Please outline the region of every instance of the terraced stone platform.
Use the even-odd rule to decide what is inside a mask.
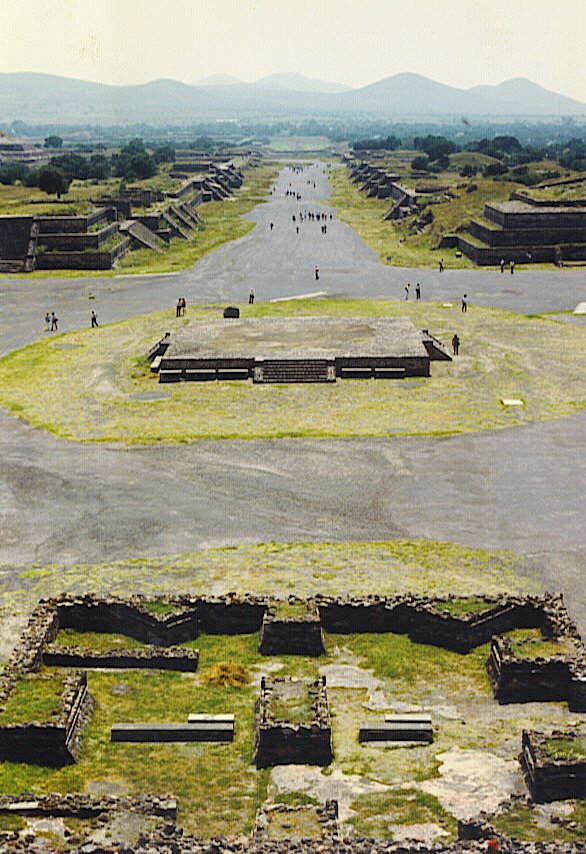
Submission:
[[[332,382],[339,378],[396,378],[430,375],[430,361],[436,359],[449,360],[450,356],[444,345],[425,330],[417,330],[407,318],[340,318],[318,317],[272,318],[234,318],[215,321],[193,322],[167,336],[156,350],[161,357],[158,365],[160,382],[222,379],[252,379],[256,382]]]

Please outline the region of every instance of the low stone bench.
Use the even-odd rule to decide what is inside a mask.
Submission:
[[[247,380],[249,376],[248,368],[217,368],[217,376],[218,380]]]
[[[159,373],[159,382],[162,383],[181,382],[183,372],[180,370],[161,370]]]
[[[340,370],[340,374],[341,378],[368,378],[372,377],[373,373],[372,367],[363,367],[358,366],[354,367],[342,367]]]
[[[234,714],[205,714],[193,713],[188,716],[188,724],[213,723],[224,723],[234,725]]]
[[[215,369],[185,369],[185,377],[186,381],[207,381],[216,380],[217,377]]]
[[[390,378],[395,378],[404,377],[406,372],[404,367],[376,367],[375,370],[375,378],[381,378],[379,379]]]
[[[387,716],[384,722],[366,723],[360,725],[358,742],[414,742],[431,743],[433,739],[433,730],[430,716],[411,717],[407,716]]]
[[[190,723],[122,723],[111,725],[111,742],[156,743],[189,742],[229,742],[233,740],[234,732],[234,723],[217,721],[203,721]]]

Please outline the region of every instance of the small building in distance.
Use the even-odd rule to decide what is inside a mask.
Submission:
[[[166,336],[151,352],[156,356],[160,382],[251,379],[255,382],[333,382],[337,379],[355,378],[399,379],[411,376],[429,377],[431,360],[450,360],[450,355],[444,345],[425,330],[418,330],[407,318],[337,317],[304,317],[243,318],[208,321],[193,321]]]
[[[40,149],[35,147],[25,140],[10,136],[4,133],[0,132],[0,166],[13,163],[24,164],[28,166],[39,166],[48,163],[51,155],[51,153],[45,149]]]

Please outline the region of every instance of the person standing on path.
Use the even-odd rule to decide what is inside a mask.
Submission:
[[[51,311],[51,324],[50,331],[57,331],[58,329],[58,319],[53,311],[52,313]]]
[[[248,301],[250,305],[254,304],[255,294],[254,295],[254,291],[251,287],[249,294],[249,298]]]
[[[319,279],[319,268],[317,265],[315,268],[315,280],[318,281]]]
[[[504,273],[505,264],[505,260],[503,257],[500,261],[500,267],[501,273]]]
[[[459,354],[459,349],[460,341],[459,336],[455,333],[452,339],[452,344],[453,352],[454,356]]]
[[[409,299],[409,295],[410,283],[408,283],[405,287],[405,300],[407,300]]]
[[[443,273],[444,269],[443,258],[439,260],[439,272],[442,273]]]
[[[50,330],[51,322],[51,316],[50,312],[47,311],[45,317],[45,331],[49,331]]]
[[[420,285],[418,282],[416,285],[416,300],[418,300],[418,302],[421,298],[421,290]]]
[[[510,272],[512,276],[514,274],[515,262],[516,261],[512,260],[509,262]]]
[[[466,313],[467,311],[467,294],[464,294],[462,300],[461,305],[461,309],[462,313]]]
[[[178,298],[178,300],[176,306],[176,316],[177,318],[181,316],[181,298]]]
[[[91,328],[95,328],[99,326],[96,313],[93,309],[91,315]]]

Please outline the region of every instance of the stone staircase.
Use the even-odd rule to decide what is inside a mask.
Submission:
[[[186,228],[190,230],[194,230],[194,225],[190,217],[189,218],[181,207],[177,205],[170,205],[169,210],[180,223]]]
[[[120,230],[127,233],[135,240],[143,246],[157,252],[161,252],[164,245],[163,241],[150,229],[141,222],[133,220],[129,220],[121,225]]]
[[[173,230],[177,232],[183,239],[190,239],[192,234],[191,227],[186,225],[173,213],[171,209],[169,209],[164,214],[165,218]]]
[[[321,360],[266,360],[254,366],[253,382],[258,383],[326,382],[336,382],[335,365],[333,361]]]

